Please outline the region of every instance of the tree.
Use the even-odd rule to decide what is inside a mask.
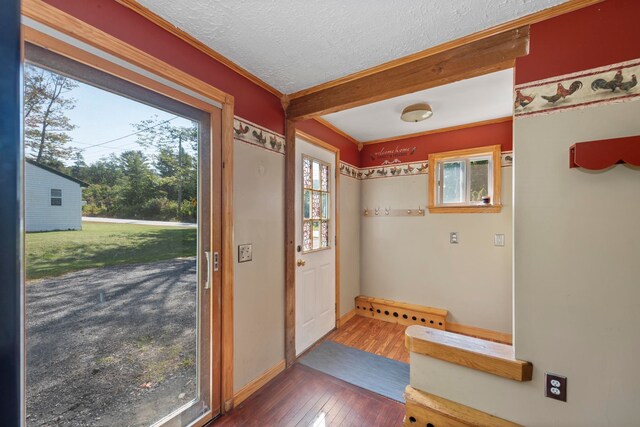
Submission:
[[[154,183],[153,174],[148,165],[146,156],[140,151],[132,151],[123,152],[120,157],[121,161],[121,168],[123,172],[123,186],[121,194],[124,204],[134,209],[139,208],[154,195]]]
[[[79,174],[78,178],[84,180],[90,184],[97,184],[109,186],[111,187],[117,185],[123,178],[123,172],[121,168],[121,159],[113,153],[110,156],[102,158],[83,169]]]
[[[155,147],[154,165],[161,178],[160,185],[170,198],[177,201],[178,216],[182,217],[183,200],[195,201],[197,196],[197,165],[198,131],[197,123],[193,122],[191,126],[176,126],[171,124],[169,120],[162,121],[155,115],[154,117],[133,125],[139,132],[137,142],[146,147]]]
[[[67,145],[72,138],[66,133],[76,128],[65,113],[74,108],[76,100],[63,96],[79,85],[74,80],[28,64],[25,66],[24,105],[25,140],[27,147],[31,149],[30,157],[39,162],[48,164],[55,167],[62,165],[62,160],[71,159],[74,150]]]

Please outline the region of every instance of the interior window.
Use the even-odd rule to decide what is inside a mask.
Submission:
[[[431,212],[496,212],[500,210],[500,145],[432,154],[429,157],[429,208]]]
[[[304,155],[303,163],[303,252],[308,252],[330,248],[329,239],[329,220],[330,186],[329,182],[330,170],[330,166],[324,162]]]

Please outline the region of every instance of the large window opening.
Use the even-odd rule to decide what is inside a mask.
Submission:
[[[24,116],[25,144],[26,304],[26,414],[28,426],[109,426],[116,425],[143,426],[155,424],[187,425],[211,409],[212,378],[211,367],[211,316],[208,266],[201,255],[210,250],[210,163],[210,114],[37,47],[26,44]]]

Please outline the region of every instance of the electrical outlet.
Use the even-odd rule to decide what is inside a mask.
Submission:
[[[503,234],[495,234],[494,237],[494,246],[505,246],[505,235]]]
[[[549,373],[545,373],[545,396],[547,397],[565,402],[567,401],[567,378],[563,376],[558,375]]]
[[[458,237],[458,233],[456,232],[451,232],[450,235],[450,244],[458,244],[459,242]]]
[[[250,244],[242,244],[238,246],[238,262],[240,263],[250,261],[252,260],[252,245]]]

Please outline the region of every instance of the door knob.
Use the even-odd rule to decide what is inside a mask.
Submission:
[[[306,265],[306,261],[301,259],[298,259],[297,262],[297,266],[299,267],[304,266]]]

